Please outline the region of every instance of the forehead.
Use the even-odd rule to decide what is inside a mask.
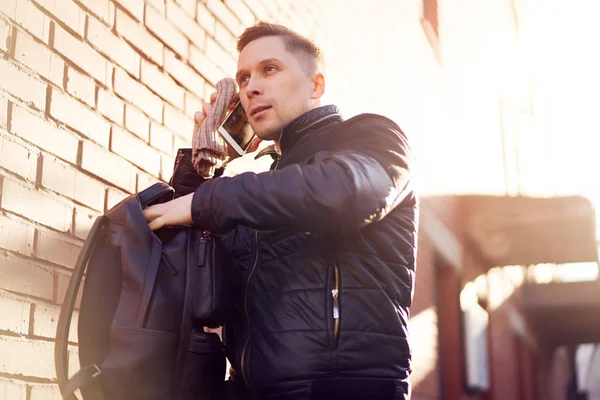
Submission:
[[[253,41],[247,44],[240,53],[238,61],[238,69],[248,69],[260,63],[264,60],[273,58],[278,59],[284,62],[289,62],[292,56],[285,48],[284,42],[281,37],[273,36],[268,36]]]

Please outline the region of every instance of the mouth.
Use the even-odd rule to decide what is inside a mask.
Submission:
[[[249,116],[253,118],[255,118],[263,114],[264,114],[265,111],[271,108],[271,106],[269,105],[261,105],[253,107],[250,110]]]

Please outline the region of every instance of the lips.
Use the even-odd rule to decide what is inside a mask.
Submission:
[[[266,110],[271,108],[271,106],[269,105],[258,105],[251,108],[249,113],[250,117],[254,117]]]

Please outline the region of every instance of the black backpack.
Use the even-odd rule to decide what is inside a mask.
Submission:
[[[241,273],[232,263],[221,239],[195,227],[166,227],[152,233],[141,211],[147,206],[168,201],[176,197],[176,190],[164,183],[157,183],[135,195],[129,196],[95,221],[78,258],[59,317],[55,350],[56,373],[63,399],[76,400],[75,391],[80,388],[84,400],[116,400],[221,399],[226,365],[223,345],[216,333],[204,333],[203,326],[214,327],[225,325],[229,308],[235,306],[241,286]],[[80,371],[68,380],[68,333],[77,294],[85,272],[78,326]],[[173,180],[179,175],[178,195],[187,194],[199,184],[197,174],[190,175],[191,157],[190,148],[178,153]]]

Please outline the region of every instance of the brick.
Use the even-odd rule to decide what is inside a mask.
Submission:
[[[18,25],[19,25],[45,43],[48,43],[50,30],[51,20],[32,3],[28,0],[4,0],[0,2],[0,11],[2,11],[10,18],[16,21]]]
[[[252,11],[252,12],[256,17],[258,20],[262,20],[265,21],[269,20],[274,17],[269,13],[269,12],[267,8],[265,8],[261,1],[257,0],[244,0],[244,1]]]
[[[88,11],[98,18],[104,23],[109,26],[112,26],[114,22],[115,8],[113,3],[109,0],[78,0]],[[91,20],[94,18],[90,18],[87,20]]]
[[[46,84],[26,73],[21,70],[15,65],[6,60],[0,59],[0,76],[2,76],[2,84],[1,89],[24,101],[28,104],[39,110],[45,110],[46,92]]]
[[[5,0],[1,2],[0,3],[0,13],[1,13],[12,19],[14,19],[16,11],[17,5],[17,0]]]
[[[133,104],[134,104],[152,118],[158,121],[162,121],[162,109],[163,105],[161,99],[155,95],[146,87],[130,77],[122,70],[117,68],[115,71],[114,84],[114,89],[116,94]]]
[[[243,28],[240,22],[237,18],[221,0],[207,0],[206,3],[207,8],[215,15],[217,19],[221,21],[234,35],[238,36],[243,30]]]
[[[165,5],[164,0],[146,0],[146,4],[152,6],[159,14],[164,16],[165,14]],[[147,10],[146,13],[147,15]]]
[[[163,65],[163,53],[164,45],[157,39],[145,30],[143,26],[134,20],[128,15],[121,10],[116,10],[116,29],[117,33],[134,46],[139,51],[145,55],[158,65]]]
[[[99,88],[98,92],[97,109],[100,113],[113,122],[119,125],[123,126],[124,116],[124,102],[117,97],[111,93],[101,88]]]
[[[141,171],[138,172],[137,185],[137,192],[139,192],[145,189],[158,182],[160,181],[157,178],[150,175]]]
[[[55,339],[56,335],[57,325],[60,311],[60,307],[42,304],[35,304],[33,308],[33,330],[32,334],[37,337]],[[78,312],[73,313],[72,321],[69,332],[69,342],[78,342],[77,333]]]
[[[68,346],[68,367],[69,371],[77,371],[82,368],[81,367],[79,360],[79,349],[76,347],[72,346]],[[76,308],[78,309],[79,307],[76,303]],[[62,399],[57,399],[60,400]]]
[[[0,52],[7,52],[8,50],[8,45],[10,38],[10,25],[4,21],[0,19]]]
[[[215,86],[218,81],[224,77],[222,72],[207,56],[194,46],[190,46],[190,65],[210,83]],[[194,91],[196,90],[193,88],[187,87]]]
[[[0,288],[18,293],[48,300],[52,300],[54,289],[54,280],[52,271],[16,258],[4,255],[0,255]],[[3,359],[4,358],[0,358],[0,367]],[[1,350],[0,354],[4,354]],[[0,371],[4,371],[1,367]]]
[[[191,42],[195,43],[198,47],[203,48],[204,46],[206,35],[206,31],[200,27],[194,19],[172,0],[168,0],[166,7],[167,18],[175,24]]]
[[[51,156],[44,156],[41,180],[41,186],[47,189],[67,197],[98,211],[102,211],[104,207],[105,186],[93,178],[83,173],[63,162]]]
[[[26,400],[27,394],[27,388],[25,383],[12,380],[8,379],[0,378],[0,399],[13,400]]]
[[[144,6],[145,0],[113,0],[118,4],[138,21],[143,21],[144,10]],[[117,8],[117,13],[120,12]]]
[[[130,104],[126,104],[125,111],[125,125],[126,129],[133,133],[141,139],[148,143],[149,137],[150,121],[145,115]]]
[[[173,141],[174,152],[175,154],[177,150],[181,148],[191,148],[191,140],[192,136],[190,132],[189,137],[184,137],[186,138],[176,135],[174,136]]]
[[[197,9],[196,19],[202,28],[207,31],[210,35],[214,35],[215,29],[216,19],[210,11],[206,8],[206,4],[203,2],[198,2]]]
[[[204,83],[205,81],[199,73],[193,69],[187,64],[177,59],[173,53],[169,51],[165,51],[165,68],[172,77],[183,86],[195,93],[202,92],[204,89]],[[190,50],[197,49],[193,46],[190,46]],[[205,59],[201,62],[206,63]]]
[[[102,145],[108,147],[110,131],[110,124],[105,120],[93,111],[73,98],[58,90],[53,87],[50,106],[50,116],[56,120],[64,123],[76,131]]]
[[[74,235],[78,238],[85,240],[87,237],[92,226],[96,219],[100,214],[86,209],[82,207],[75,207],[74,219],[75,223],[74,231]],[[64,297],[64,293],[62,298]]]
[[[62,28],[55,25],[53,48],[81,69],[87,73],[104,86],[109,86],[110,80],[110,76],[112,71],[106,59],[92,48],[91,46],[75,37]]]
[[[129,196],[129,194],[118,189],[112,188],[108,188],[107,195],[107,200],[106,211],[107,211],[111,209],[120,202],[124,199]]]
[[[131,194],[135,189],[135,170],[131,164],[121,157],[85,140],[82,144],[82,152],[81,167],[85,170],[112,184],[124,190]]]
[[[162,98],[178,108],[183,108],[184,104],[184,89],[182,88],[166,74],[153,65],[144,61],[143,60],[141,67],[141,80],[146,85],[154,92]]]
[[[81,243],[66,235],[57,234],[49,231],[37,230],[37,239],[35,251],[35,255],[40,259],[65,267],[70,268],[74,267],[78,256],[81,250]]]
[[[117,37],[98,20],[90,17],[88,20],[88,26],[86,38],[89,43],[101,53],[122,67],[133,76],[139,79],[140,61],[140,55],[128,44],[122,39]]]
[[[34,242],[34,227],[30,225],[18,220],[14,217],[4,216],[0,216],[0,247],[7,250],[28,256],[32,254]]]
[[[29,386],[31,387],[29,400],[61,400],[62,398],[59,388],[57,384],[33,384]],[[69,371],[73,371],[70,368]]]
[[[34,0],[40,5],[53,15],[65,26],[81,37],[83,37],[85,28],[85,12],[71,0]]]
[[[30,112],[24,108],[13,105],[12,114],[11,130],[14,134],[59,157],[67,161],[74,163],[77,155],[79,140],[72,134],[62,129],[57,128],[52,122],[45,120],[41,117]]]
[[[164,121],[164,125],[173,131],[178,135],[187,138],[187,137],[191,138],[193,133],[193,125],[194,127],[193,119],[184,114],[178,110],[168,106],[165,108]]]
[[[277,16],[281,14],[279,8],[275,2],[268,0],[259,0],[268,11],[271,16]]]
[[[0,320],[0,331],[4,331],[26,335],[28,335],[31,304],[3,291],[0,291],[0,308],[2,311],[2,317]],[[0,387],[2,387],[0,381]],[[0,389],[0,394],[2,393]]]
[[[114,128],[111,144],[111,150],[129,160],[135,165],[152,174],[158,177],[160,170],[160,155],[146,143],[140,140],[128,132],[125,131],[118,128]]]
[[[176,29],[170,21],[166,20],[161,14],[151,7],[146,7],[145,18],[145,24],[149,31],[153,32],[162,42],[182,57],[187,58],[188,56],[188,40],[181,32]]]
[[[1,203],[1,207],[24,217],[55,229],[62,232],[68,232],[71,226],[71,211],[73,209],[54,197],[24,186],[11,180],[4,179],[3,183]]]
[[[185,92],[185,104],[184,111],[186,115],[193,116],[197,112],[202,110],[202,103],[203,91],[197,96],[189,92]]]
[[[14,173],[26,180],[32,182],[36,182],[37,164],[37,160],[39,153],[25,146],[21,143],[17,143],[15,138],[0,132],[0,167],[1,167]]]
[[[37,42],[22,32],[19,31],[16,36],[14,59],[36,72],[49,81],[58,86],[62,87],[64,74],[64,61],[59,57],[52,53],[49,48]]]
[[[247,6],[245,2],[241,0],[224,0],[225,4],[236,16],[241,22],[244,26],[248,27],[253,25],[257,21],[251,9]]]
[[[3,129],[7,129],[8,121],[8,99],[1,91],[0,94],[0,128]]]
[[[85,75],[69,67],[67,70],[67,76],[66,91],[74,97],[84,102],[90,106],[95,107],[95,85],[94,81]]]
[[[68,287],[72,275],[67,273],[65,274],[57,271],[56,275],[57,277],[57,293],[55,301],[56,304],[61,305],[64,301]],[[76,297],[75,305],[74,309],[79,310],[81,305],[81,297],[83,288],[85,284],[85,278],[82,282]],[[74,369],[69,368],[71,371],[75,371],[80,368]],[[68,361],[71,367],[71,360]],[[71,356],[71,354],[68,355]]]
[[[207,43],[205,53],[208,58],[214,63],[229,76],[235,76],[237,65],[236,67],[236,62],[231,55],[227,53],[224,49],[211,38],[207,38]]]
[[[22,338],[8,337],[0,337],[0,354],[4,354],[0,361],[0,371],[10,374],[37,378],[52,379],[56,378],[54,369],[53,354],[53,343],[42,341],[36,341]]]
[[[196,8],[198,1],[196,0],[175,0],[178,5],[190,16],[194,18],[196,14]],[[167,17],[169,13],[169,11],[168,13],[169,3],[167,3]]]
[[[152,122],[150,128],[150,144],[151,146],[168,154],[173,154],[173,134],[167,129],[158,123]]]
[[[217,43],[224,49],[229,57],[233,58],[232,54],[236,54],[237,50],[237,42],[235,37],[219,22],[217,22],[216,29],[214,37]]]
[[[216,87],[207,82],[205,85],[204,95],[203,98],[205,102],[210,102],[210,95],[211,97],[212,93],[216,93]]]
[[[169,155],[162,154],[161,157],[161,171],[160,178],[163,180],[167,182],[169,181],[173,173],[173,169],[175,160],[175,158]]]

